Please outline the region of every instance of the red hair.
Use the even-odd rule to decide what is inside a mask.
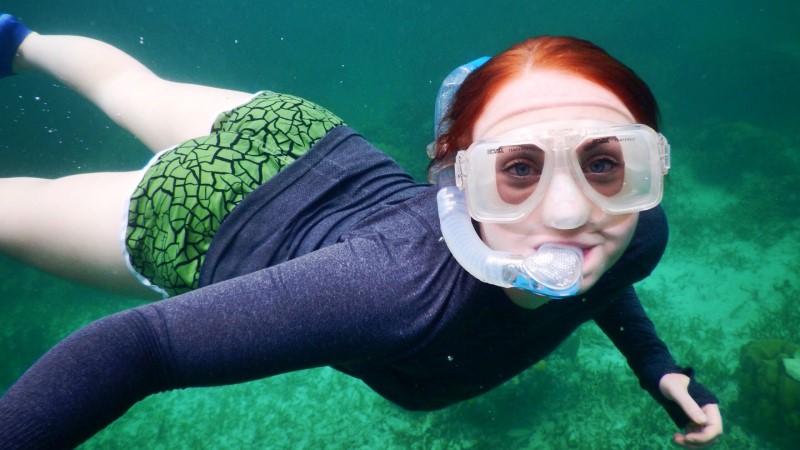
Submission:
[[[637,122],[658,130],[659,113],[656,101],[648,86],[629,68],[611,56],[601,48],[585,40],[568,37],[541,36],[529,39],[515,45],[494,57],[469,75],[455,94],[453,102],[442,122],[449,124],[449,129],[437,139],[435,156],[431,168],[453,158],[457,151],[468,148],[472,141],[473,127],[486,106],[500,88],[527,70],[536,69],[560,70],[583,78],[608,90],[617,96],[633,115]]]

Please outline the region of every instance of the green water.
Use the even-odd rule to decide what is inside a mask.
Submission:
[[[800,144],[796,138],[800,97],[800,7],[795,1],[727,2],[617,2],[605,8],[588,1],[493,2],[477,1],[283,2],[231,1],[115,2],[16,0],[1,5],[41,32],[79,34],[100,38],[128,51],[168,78],[250,91],[269,89],[305,96],[333,110],[422,179],[425,165],[424,147],[431,138],[433,99],[440,80],[451,68],[535,34],[569,34],[593,40],[636,70],[650,85],[661,103],[665,133],[673,145],[673,165],[664,202],[672,229],[669,251],[656,272],[638,287],[645,306],[679,362],[696,368],[700,379],[721,397],[726,433],[718,448],[792,448],[788,442],[800,440],[800,429],[777,431],[758,424],[757,416],[800,416],[800,410],[781,410],[779,386],[788,386],[779,358],[764,369],[741,364],[741,346],[768,338],[800,345],[800,219]],[[83,446],[87,448],[382,448],[393,449],[572,448],[670,448],[671,422],[640,388],[622,358],[593,324],[582,328],[553,358],[487,395],[440,412],[423,414],[405,412],[385,402],[358,382],[323,368],[230,387],[173,392],[148,398]],[[0,176],[56,177],[79,172],[129,170],[142,166],[150,152],[73,93],[44,76],[30,74],[0,81]],[[42,353],[71,331],[94,319],[140,302],[64,282],[0,256],[0,384],[4,390]],[[748,382],[757,370],[765,370],[755,386]]]

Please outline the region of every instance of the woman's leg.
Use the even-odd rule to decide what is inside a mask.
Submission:
[[[129,198],[141,172],[78,175],[55,180],[20,178],[0,179],[0,251],[59,276],[124,293],[153,297],[153,292],[140,284],[128,270],[121,246],[121,234]],[[252,94],[208,87],[170,82],[159,78],[137,61],[120,50],[96,40],[73,36],[45,36],[30,32],[22,41],[13,60],[13,73],[31,69],[43,71],[76,90],[99,107],[115,121],[135,135],[154,151],[170,147],[191,138],[208,134],[217,115],[246,101]]]
[[[252,95],[248,93],[197,85],[167,81],[159,77],[133,58],[115,47],[93,39],[75,36],[55,36],[30,33],[22,43],[13,62],[14,72],[32,69],[43,71],[77,91],[99,107],[115,122],[135,135],[153,151],[159,151],[189,139],[208,134],[217,114],[246,102]]]
[[[123,254],[122,237],[129,197],[135,184],[141,177],[141,172],[83,174],[52,180],[29,178],[0,178],[0,252],[13,256],[31,265],[61,277],[103,288],[123,294],[153,299],[159,295],[141,284],[129,270]]]

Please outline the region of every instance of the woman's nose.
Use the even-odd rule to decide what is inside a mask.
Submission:
[[[553,176],[540,204],[541,218],[546,226],[562,230],[578,229],[589,220],[592,208],[590,202],[567,170],[558,170]]]

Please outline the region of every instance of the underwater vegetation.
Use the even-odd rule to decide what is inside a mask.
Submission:
[[[775,339],[750,342],[742,348],[739,368],[736,377],[739,388],[739,397],[734,406],[734,412],[742,417],[741,423],[751,432],[758,434],[782,448],[788,449],[793,448],[800,442],[800,369],[800,345]]]
[[[670,221],[674,219],[674,213],[680,214],[681,229],[692,232],[681,235],[681,245],[692,244],[701,248],[709,235],[745,242],[777,240],[796,229],[795,218],[800,207],[800,144],[786,131],[767,128],[748,122],[719,122],[712,120],[695,131],[684,129],[671,130],[673,168],[666,179],[665,204],[683,208],[693,203],[703,207],[692,215],[670,210]],[[699,204],[697,197],[707,197],[712,202]],[[695,180],[690,186],[683,182],[687,178]],[[719,216],[719,221],[708,220],[711,215]]]
[[[750,432],[758,435],[780,448],[795,449],[800,440],[800,309],[797,304],[800,294],[800,289],[788,280],[773,287],[778,302],[766,309],[761,316],[751,322],[747,335],[754,340],[742,346],[735,378],[739,389],[738,396],[731,409],[740,424]]]
[[[800,286],[797,281],[786,279],[781,282],[774,284],[771,290],[762,296],[758,291],[753,291],[753,301],[758,302],[765,305],[760,315],[752,320],[749,325],[746,334],[754,340],[760,340],[777,339],[794,343],[800,345],[800,308],[797,302],[800,298]],[[795,266],[787,268],[790,273],[800,273],[800,260]]]

